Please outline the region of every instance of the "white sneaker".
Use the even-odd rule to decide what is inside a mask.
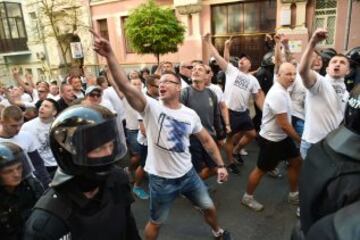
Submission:
[[[293,205],[299,205],[299,192],[297,192],[294,194],[289,193],[288,198],[288,202]]]
[[[253,210],[259,212],[257,211],[262,211],[264,208],[264,206],[257,201],[252,197],[247,196],[243,196],[242,200],[241,201],[242,204],[248,207]]]
[[[245,149],[241,149],[239,153],[241,156],[247,156],[248,154],[248,153]]]

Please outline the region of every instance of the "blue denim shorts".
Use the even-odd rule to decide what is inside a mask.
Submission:
[[[161,224],[165,222],[167,218],[172,204],[178,195],[182,194],[188,199],[196,206],[202,209],[207,209],[214,208],[214,204],[208,193],[206,186],[197,174],[193,167],[192,169],[183,176],[179,178],[173,179],[169,179],[160,177],[150,174],[149,177],[150,201],[150,221],[156,224]]]
[[[138,130],[132,130],[126,129],[126,137],[127,143],[132,154],[140,154],[139,143],[137,141]]]

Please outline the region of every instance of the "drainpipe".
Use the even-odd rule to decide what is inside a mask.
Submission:
[[[348,50],[349,40],[350,31],[351,23],[352,7],[352,0],[348,0],[347,15],[346,22],[345,37],[344,46],[344,50]]]

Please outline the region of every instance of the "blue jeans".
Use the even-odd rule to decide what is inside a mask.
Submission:
[[[301,140],[300,151],[301,156],[304,161],[305,159],[308,151],[313,144],[308,142],[304,140]]]
[[[150,201],[150,219],[152,223],[158,224],[162,224],[167,218],[172,204],[179,194],[183,195],[187,198],[195,205],[202,209],[207,209],[214,208],[214,204],[209,195],[206,187],[203,182],[197,174],[193,167],[192,169],[183,176],[179,178],[173,179],[169,179],[150,174],[149,177]]]

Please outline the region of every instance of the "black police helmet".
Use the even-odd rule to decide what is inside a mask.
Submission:
[[[358,65],[360,65],[360,46],[354,48],[347,52],[346,56],[352,63],[354,63]]]
[[[17,145],[11,142],[1,142],[0,145],[0,169],[19,163],[21,163],[23,167],[22,179],[27,177],[30,176],[32,171],[28,161],[22,149]]]
[[[344,126],[353,132],[359,135],[360,135],[360,85],[356,85],[353,89],[350,95],[350,97],[346,107],[344,119]]]
[[[56,160],[62,172],[69,175],[90,178],[107,175],[116,162],[122,158],[126,153],[126,146],[120,139],[120,134],[116,122],[116,118],[114,114],[106,108],[101,106],[93,106],[75,105],[63,111],[56,119],[53,123],[50,129],[50,146]],[[88,153],[102,146],[106,143],[112,143],[113,143],[112,153],[108,156],[94,157],[89,157]]]
[[[324,49],[320,51],[320,55],[323,59],[328,60],[329,60],[337,54],[336,50],[332,48],[328,48]]]
[[[273,60],[274,54],[274,53],[275,52],[271,51],[269,52],[268,52],[264,55],[262,60],[261,63],[261,67],[268,67],[273,66],[275,65]]]

